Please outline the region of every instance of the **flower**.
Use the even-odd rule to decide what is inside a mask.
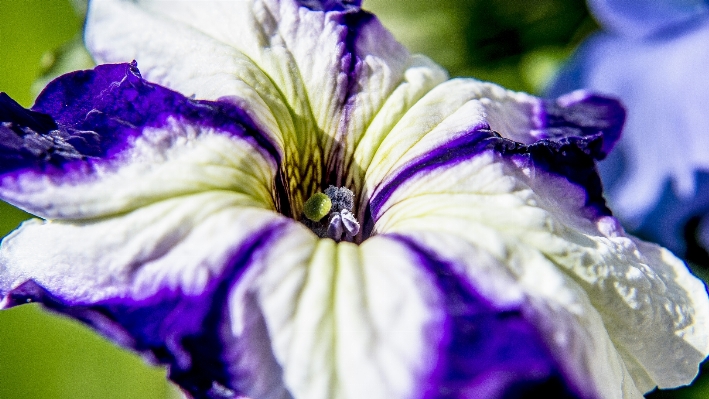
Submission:
[[[592,0],[588,5],[606,30],[586,40],[550,88],[550,94],[585,88],[617,96],[627,105],[628,118],[624,133],[616,149],[606,161],[600,163],[600,170],[611,207],[626,225],[644,237],[660,243],[676,253],[702,263],[709,262],[706,252],[709,248],[709,155],[706,149],[709,144],[709,119],[705,111],[709,105],[709,88],[705,77],[709,60],[709,3],[696,1],[683,2],[670,0],[625,2],[610,0]]]
[[[409,55],[357,1],[270,0],[185,2],[104,0],[90,4],[86,35],[87,47],[103,66],[62,76],[48,85],[30,111],[0,95],[0,197],[42,218],[26,222],[0,245],[0,308],[34,301],[85,322],[109,338],[169,368],[169,377],[194,398],[499,398],[542,392],[551,397],[638,398],[655,386],[668,387],[689,383],[708,351],[709,300],[703,286],[669,251],[626,235],[604,203],[594,161],[605,156],[619,136],[625,113],[617,101],[578,91],[549,102],[471,79],[448,80],[444,71],[424,57]]]

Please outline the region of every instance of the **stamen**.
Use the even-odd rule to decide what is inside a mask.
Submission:
[[[332,212],[340,212],[343,208],[351,212],[353,208],[354,202],[354,193],[350,190],[344,187],[335,187],[331,185],[323,192],[332,200]]]
[[[322,193],[317,193],[307,200],[304,206],[304,214],[307,219],[302,221],[321,238],[330,238],[338,242],[343,240],[343,234],[346,241],[353,241],[354,237],[359,233],[360,225],[352,212],[354,204],[354,193],[350,190],[344,187],[335,187],[331,185]],[[327,221],[320,221],[327,215]]]
[[[343,209],[340,213],[342,221],[344,228],[348,235],[355,236],[359,232],[360,226],[354,216],[349,210]]]
[[[359,231],[360,227],[359,224],[352,213],[346,209],[342,209],[339,213],[332,213],[329,220],[328,233],[329,237],[338,242],[342,240],[342,236],[344,233],[347,241],[352,241]]]
[[[328,236],[336,241],[340,241],[344,230],[340,213],[333,213],[330,217],[328,229],[327,230]]]

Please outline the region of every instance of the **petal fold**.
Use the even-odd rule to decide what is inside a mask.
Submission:
[[[413,66],[419,71],[425,64],[414,60],[373,15],[360,9],[357,2],[305,2],[286,0],[184,2],[107,0],[92,3],[88,17],[86,39],[89,49],[100,62],[123,62],[136,58],[148,79],[186,94],[213,100],[226,96],[238,98],[261,128],[284,148],[284,164],[288,171],[291,200],[296,213],[309,195],[328,183],[342,184],[350,170],[357,169],[352,160],[352,151],[389,97],[407,78],[407,70]],[[426,66],[439,82],[445,73],[429,61]],[[361,181],[354,181],[355,189]]]
[[[527,293],[553,309],[574,305],[565,310],[579,319],[576,331],[583,331],[593,324],[595,331],[608,330],[609,337],[602,345],[624,361],[617,370],[615,387],[626,385],[629,374],[640,392],[651,390],[654,386],[669,387],[688,384],[697,373],[697,367],[709,351],[709,344],[703,332],[709,319],[709,300],[701,282],[692,276],[685,265],[667,251],[627,236],[605,206],[593,159],[603,146],[598,139],[571,137],[557,141],[543,140],[527,146],[497,136],[483,126],[460,132],[459,137],[431,150],[425,155],[402,162],[374,191],[370,207],[374,223],[372,234],[419,234],[424,232],[457,235],[476,247],[491,254],[515,276]],[[552,289],[542,295],[538,290],[543,286],[545,278],[555,282],[561,279],[572,287],[573,301],[562,305]],[[608,361],[605,353],[586,348],[575,369],[602,370],[605,366],[592,363]],[[594,382],[599,393],[603,391],[603,379],[610,373],[606,370],[595,372]]]
[[[578,91],[560,97],[556,100],[542,100],[523,93],[511,92],[493,84],[471,80],[457,79],[439,85],[426,94],[402,115],[400,119],[371,154],[371,160],[361,160],[360,164],[366,171],[363,203],[375,204],[377,192],[385,191],[384,187],[396,176],[402,178],[413,169],[432,161],[438,164],[454,163],[463,157],[455,155],[456,151],[467,153],[478,151],[488,145],[498,145],[501,151],[512,153],[528,153],[538,165],[561,174],[580,185],[588,187],[590,205],[595,206],[602,213],[608,213],[601,195],[601,189],[593,160],[604,158],[617,140],[625,118],[625,111],[617,100]],[[497,135],[496,139],[486,139]]]
[[[4,101],[0,106],[3,118],[2,134],[7,136],[5,161],[0,170],[0,195],[6,200],[36,215],[48,218],[77,219],[97,218],[133,210],[156,201],[207,190],[227,190],[251,197],[253,206],[275,209],[278,203],[273,194],[275,177],[280,160],[280,152],[254,125],[241,109],[228,101],[213,102],[189,100],[180,94],[144,81],[133,63],[98,66],[95,70],[74,72],[55,80],[42,93],[31,111],[18,109],[19,105]]]
[[[228,332],[228,297],[250,263],[276,239],[293,230],[286,221],[274,219],[271,212],[223,210],[230,200],[212,195],[210,199],[176,200],[174,204],[162,204],[159,210],[151,207],[123,217],[86,226],[67,225],[60,223],[45,224],[35,221],[26,222],[19,231],[5,239],[0,254],[2,264],[0,286],[3,308],[30,302],[40,302],[49,308],[81,320],[116,342],[139,352],[149,361],[170,365],[170,378],[197,398],[229,398],[243,390],[265,390],[268,394],[259,397],[288,397],[279,379],[279,368],[269,351],[257,350],[269,345],[262,319],[251,311],[246,321],[250,329],[236,338]],[[145,216],[162,210],[160,222]],[[241,372],[240,384],[235,384],[233,372]],[[226,356],[237,356],[238,362]]]

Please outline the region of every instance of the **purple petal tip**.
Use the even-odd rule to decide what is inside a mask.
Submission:
[[[626,117],[626,111],[620,101],[614,98],[579,90],[566,94],[553,101],[546,101],[544,105],[544,115],[539,123],[545,128],[546,138],[578,136],[576,137],[587,137],[600,134],[602,138],[602,145],[599,153],[593,155],[598,159],[603,159],[611,150],[619,139]]]
[[[326,12],[337,11],[356,11],[360,9],[361,5],[361,0],[298,0],[298,3],[302,6],[314,11],[322,11]]]

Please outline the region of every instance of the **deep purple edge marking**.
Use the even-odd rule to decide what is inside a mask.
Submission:
[[[454,267],[435,253],[419,244],[412,239],[398,234],[386,234],[391,238],[402,244],[415,255],[418,265],[434,276],[435,283],[442,294],[446,315],[445,332],[437,365],[425,387],[424,399],[464,399],[469,389],[476,387],[484,390],[486,378],[495,378],[502,375],[515,377],[511,380],[502,379],[495,392],[489,392],[489,398],[533,398],[542,397],[565,398],[581,398],[578,388],[565,379],[560,366],[554,358],[534,325],[524,318],[523,308],[498,309],[478,293],[466,278],[457,274]]]
[[[174,118],[179,122],[212,128],[221,132],[226,132],[250,141],[258,148],[262,149],[280,166],[281,156],[277,148],[257,126],[243,109],[225,100],[211,101],[190,99],[177,92],[145,81],[141,76],[135,61],[130,64],[112,64],[100,65],[91,70],[73,72],[62,76],[51,82],[40,95],[31,110],[17,111],[15,102],[10,103],[0,96],[0,116],[10,115],[9,121],[0,119],[6,129],[1,133],[6,136],[8,124],[17,137],[26,137],[28,129],[35,131],[37,125],[31,118],[51,119],[58,125],[55,129],[33,132],[50,143],[68,145],[70,156],[56,155],[55,147],[49,148],[51,154],[32,154],[25,151],[21,162],[10,162],[0,157],[0,173],[5,174],[19,170],[32,170],[56,176],[60,176],[71,170],[85,170],[87,164],[109,161],[131,145],[131,140],[140,135],[145,128],[159,128],[165,126],[169,118]]]
[[[382,187],[377,187],[374,195],[370,200],[368,205],[370,214],[377,220],[380,215],[382,206],[405,181],[419,173],[442,166],[455,164],[462,161],[467,158],[484,150],[479,148],[485,141],[493,136],[487,124],[481,124],[476,126],[461,136],[436,148],[425,155],[414,161],[408,166],[402,170],[396,172],[396,177]]]
[[[470,159],[486,151],[493,151],[507,158],[520,156],[529,160],[534,167],[565,178],[570,182],[584,189],[586,197],[585,203],[586,217],[593,218],[612,215],[602,195],[603,191],[602,184],[596,168],[595,159],[602,155],[603,133],[582,137],[564,137],[555,141],[544,139],[528,145],[503,138],[496,132],[490,130],[486,123],[474,127],[459,137],[436,148],[395,173],[395,177],[382,186],[378,187],[369,202],[367,212],[376,221],[381,215],[382,207],[398,188],[409,179],[419,174],[442,167],[452,166]]]
[[[330,16],[335,22],[345,28],[337,41],[344,44],[343,54],[340,62],[339,69],[346,77],[346,82],[340,106],[342,107],[342,119],[338,122],[342,131],[350,120],[354,103],[354,97],[359,91],[359,77],[362,65],[362,58],[357,49],[357,42],[363,30],[376,19],[375,15],[358,7],[340,10],[342,12],[332,13]],[[338,172],[342,167],[334,164],[343,156],[345,150],[343,145],[337,140],[332,152],[333,156],[329,158],[325,170],[330,173],[323,177],[324,181],[320,184],[324,188],[329,184],[343,185]]]
[[[346,11],[355,11],[360,9],[361,5],[361,0],[295,0],[301,6],[309,9],[313,11],[321,11],[328,12],[337,11],[341,12]]]
[[[347,88],[345,99],[349,99],[357,89],[356,84],[358,81],[359,70],[362,61],[358,55],[357,44],[361,31],[376,18],[372,13],[362,10],[357,10],[357,12],[349,12],[340,14],[340,23],[346,27],[346,33],[343,41],[345,45],[345,57],[343,57],[343,68],[348,77]]]
[[[39,133],[45,133],[58,128],[54,120],[49,116],[39,112],[28,111],[11,98],[4,92],[0,92],[0,122],[9,122],[14,120],[21,125],[29,128]]]
[[[554,100],[542,100],[536,120],[538,129],[544,130],[544,139],[557,139],[563,137],[587,137],[602,133],[603,141],[601,150],[597,155],[598,160],[605,158],[619,140],[626,117],[626,112],[621,102],[617,99],[592,93],[582,90],[578,90],[561,96]]]
[[[267,226],[256,232],[236,249],[221,276],[211,279],[204,291],[197,296],[187,296],[179,290],[162,289],[149,298],[138,300],[122,297],[113,298],[90,304],[84,303],[71,303],[56,296],[32,280],[27,281],[5,295],[8,308],[36,301],[51,310],[74,318],[88,325],[116,343],[136,351],[150,361],[168,365],[170,378],[195,399],[214,399],[229,398],[234,396],[220,396],[220,389],[215,389],[215,385],[227,388],[237,394],[241,394],[232,383],[237,376],[229,375],[227,366],[220,355],[225,350],[222,336],[225,319],[228,315],[228,296],[258,252],[267,249],[270,243],[279,238],[286,222],[278,222]]]
[[[68,159],[83,159],[82,155],[68,142],[71,138],[67,134],[60,132],[54,120],[49,116],[42,113],[26,110],[4,93],[0,93],[0,171],[8,171],[20,169],[35,162],[40,161],[48,163],[59,163]]]

